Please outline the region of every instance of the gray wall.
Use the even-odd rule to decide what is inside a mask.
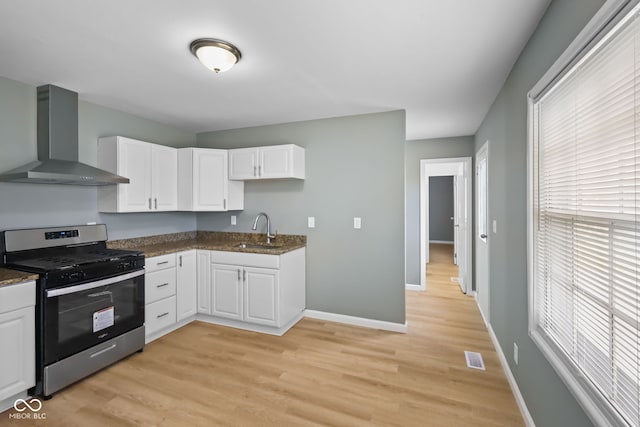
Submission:
[[[97,212],[97,189],[93,187],[6,183],[0,182],[0,230],[15,228],[80,224],[88,222],[103,222],[107,224],[110,239],[192,230],[196,228],[196,215],[191,213],[113,214],[101,214]],[[101,136],[122,135],[170,146],[195,146],[196,138],[195,134],[86,102],[79,101],[79,157],[82,162],[92,165],[97,165],[97,138]],[[36,87],[0,77],[0,171],[7,171],[36,159]]]
[[[489,139],[489,220],[497,220],[498,233],[489,235],[490,315],[492,325],[537,426],[586,426],[591,424],[582,409],[528,336],[526,219],[527,169],[527,93],[566,48],[603,3],[603,0],[557,0],[552,2],[536,31],[526,46],[477,133],[475,141],[476,149]],[[512,351],[514,341],[519,345],[519,365],[513,364]]]
[[[453,176],[435,176],[429,178],[429,241],[435,241],[454,242],[454,223],[451,219],[454,215]]]
[[[198,230],[249,231],[257,212],[264,211],[270,215],[274,229],[287,234],[304,234],[308,236],[307,257],[307,308],[398,323],[405,323],[404,280],[404,225],[403,148],[405,137],[405,115],[403,110],[384,113],[300,122],[198,134],[198,145],[202,147],[232,148],[291,143],[306,147],[306,177],[305,181],[293,180],[247,181],[245,185],[245,210],[238,213],[238,226],[230,226],[230,213],[198,213]],[[362,230],[353,229],[353,216],[362,216]],[[316,229],[307,228],[307,216],[316,217]],[[258,230],[264,232],[264,222]]]
[[[406,141],[405,146],[405,225],[406,271],[406,284],[420,285],[420,160],[425,159],[468,157],[474,156],[474,136],[462,136],[458,137]],[[469,277],[473,277],[472,271]]]

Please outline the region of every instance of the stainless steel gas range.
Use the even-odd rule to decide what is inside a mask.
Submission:
[[[138,252],[106,248],[107,233],[106,225],[91,225],[2,231],[0,242],[4,267],[38,274],[36,297],[36,385],[29,393],[47,398],[57,391],[135,352],[144,349],[144,255]]]

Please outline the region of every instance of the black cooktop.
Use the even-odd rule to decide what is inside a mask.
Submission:
[[[25,254],[15,259],[8,259],[7,266],[26,268],[34,272],[45,272],[57,270],[63,270],[94,263],[119,261],[126,258],[139,256],[140,252],[104,248],[79,250],[79,248],[56,248],[55,250],[41,251],[37,254]]]

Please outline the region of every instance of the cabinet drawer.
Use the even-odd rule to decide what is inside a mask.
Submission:
[[[237,265],[251,267],[271,268],[278,269],[280,268],[280,256],[278,255],[261,254],[224,251],[211,251],[211,263]]]
[[[174,253],[145,259],[145,267],[147,272],[151,272],[168,268],[172,268],[176,266],[176,257]]]
[[[176,297],[174,296],[149,304],[145,305],[145,334],[149,335],[171,325],[176,323],[177,319],[176,314]]]
[[[8,312],[14,310],[31,306],[35,306],[35,282],[32,281],[0,287],[0,313]]]
[[[145,276],[145,302],[147,304],[172,296],[176,295],[176,272],[175,267],[171,269],[161,270],[148,273]]]

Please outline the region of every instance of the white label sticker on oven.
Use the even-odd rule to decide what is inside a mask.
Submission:
[[[93,332],[97,332],[104,329],[114,325],[114,307],[112,306],[93,313]]]

